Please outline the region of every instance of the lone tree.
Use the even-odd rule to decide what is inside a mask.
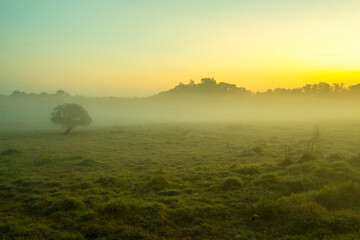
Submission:
[[[54,108],[53,112],[51,114],[51,121],[56,124],[66,128],[64,134],[68,134],[72,131],[71,130],[78,126],[85,126],[89,125],[92,121],[92,120],[88,113],[83,107],[78,104],[72,103],[65,103]]]

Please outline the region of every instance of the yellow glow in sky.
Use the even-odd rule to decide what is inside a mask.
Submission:
[[[360,83],[360,14],[360,2],[351,0],[337,1],[283,1],[279,0],[233,1],[118,1],[35,1],[1,1],[0,6],[0,25],[3,36],[0,40],[0,93],[7,94],[16,89],[31,92],[53,92],[61,88],[73,94],[127,96],[147,96],[173,87],[180,82],[187,82],[191,79],[197,81],[203,77],[213,77],[218,81],[233,83],[255,91],[278,87],[295,87],[320,81],[350,84]]]

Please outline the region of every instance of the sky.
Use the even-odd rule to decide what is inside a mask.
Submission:
[[[219,82],[227,82],[256,91],[279,87],[291,88],[322,81],[350,84],[360,83],[360,0],[354,0],[207,0],[104,0],[100,1],[88,0],[15,0],[0,0],[0,94],[8,94],[15,90],[30,92],[54,92],[61,88],[73,94],[93,96],[122,96],[126,97],[147,96],[172,88],[180,82],[188,83],[191,78],[197,82],[204,77],[213,77]]]

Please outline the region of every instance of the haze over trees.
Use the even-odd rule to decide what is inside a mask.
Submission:
[[[340,96],[338,95],[347,96],[360,96],[360,83],[347,86],[343,83],[336,83],[330,84],[325,82],[321,82],[313,84],[307,84],[301,87],[293,88],[281,88],[279,87],[260,92],[261,91],[254,92],[243,87],[239,87],[235,84],[222,82],[218,82],[213,78],[202,78],[198,84],[194,80],[190,80],[187,84],[182,82],[173,88],[165,91],[161,91],[160,93],[153,96],[149,96],[148,98],[165,95],[178,94],[214,94],[249,95],[255,96],[262,95],[292,95],[297,96],[301,95],[305,96]],[[39,96],[48,97],[74,97],[67,92],[61,89],[53,93],[42,92],[40,93],[28,93],[19,90],[15,90],[9,95],[12,97]],[[110,97],[113,99],[122,99],[122,97]],[[100,97],[103,98],[110,98],[108,97]]]
[[[360,84],[353,85],[347,86],[343,83],[336,83],[330,84],[325,82],[321,82],[314,84],[307,84],[301,87],[295,88],[279,88],[269,89],[265,91],[261,92],[253,92],[243,87],[239,87],[235,84],[233,84],[222,82],[217,83],[217,81],[213,78],[204,78],[197,84],[191,79],[188,84],[183,83],[179,83],[176,87],[167,91],[160,92],[159,95],[164,95],[184,93],[203,94],[201,93],[220,94],[243,95],[251,95],[255,96],[262,95],[270,95],[274,96],[278,95],[309,96],[336,96],[340,95],[347,96],[351,96],[360,95]]]
[[[220,122],[239,121],[296,120],[317,121],[326,120],[330,117],[334,119],[360,119],[360,113],[358,109],[358,101],[360,97],[360,84],[353,85],[320,83],[314,84],[309,84],[296,88],[276,88],[261,92],[254,92],[234,84],[219,82],[212,78],[204,78],[197,82],[192,80],[187,83],[181,83],[173,88],[152,96],[131,98],[119,97],[92,97],[73,95],[63,90],[59,90],[53,93],[28,93],[18,90],[7,96],[0,96],[0,128],[4,129],[15,128],[52,128],[48,116],[55,106],[70,102],[81,105],[90,112],[95,126],[114,124],[134,124],[184,122],[206,122],[213,121]]]
[[[88,113],[81,105],[72,103],[71,104],[67,103],[57,106],[51,114],[51,121],[56,124],[61,126],[62,127],[66,128],[64,134],[69,134],[75,127],[80,126],[87,126],[93,121]]]

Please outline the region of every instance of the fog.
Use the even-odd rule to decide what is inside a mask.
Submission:
[[[342,85],[332,85],[322,83],[314,85],[309,85],[296,89],[281,89],[269,90],[263,93],[253,93],[243,88],[239,88],[232,84],[218,83],[212,79],[202,79],[201,83],[180,84],[173,89],[145,98],[90,97],[78,96],[73,96],[61,90],[54,94],[43,93],[39,94],[30,94],[18,91],[8,96],[0,96],[0,130],[42,129],[55,128],[50,119],[50,114],[56,106],[65,103],[77,103],[84,107],[89,113],[93,120],[92,127],[137,124],[159,123],[224,122],[251,122],[274,121],[310,121],[314,122],[334,120],[360,120],[360,113],[357,108],[360,96],[357,92],[357,85],[346,88]]]
[[[0,138],[2,147],[0,153],[0,209],[4,215],[0,237],[30,239],[39,235],[43,239],[270,239],[274,237],[284,239],[345,239],[357,239],[359,231],[360,210],[360,153],[360,115],[358,111],[359,94],[354,87],[324,84],[308,85],[298,89],[275,89],[260,93],[255,93],[234,85],[216,82],[212,79],[203,79],[201,83],[180,84],[173,89],[145,98],[126,98],[73,96],[62,90],[52,93],[26,93],[15,90],[10,96],[0,96]]]

